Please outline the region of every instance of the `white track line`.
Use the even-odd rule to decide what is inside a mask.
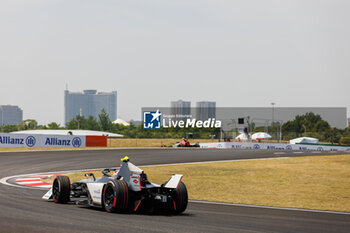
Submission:
[[[14,181],[18,184],[22,185],[29,184],[37,184],[44,183],[40,180],[36,181],[27,181],[29,182],[23,181],[16,181],[18,180]]]
[[[53,186],[51,185],[41,185],[39,186],[35,186],[38,187],[48,189],[49,189]]]

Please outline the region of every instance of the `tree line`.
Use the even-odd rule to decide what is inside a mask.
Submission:
[[[218,139],[221,135],[220,129],[212,128],[183,128],[177,127],[156,129],[158,130],[143,129],[142,124],[136,126],[132,123],[128,126],[112,123],[106,111],[103,109],[96,120],[93,116],[87,118],[78,115],[64,126],[62,126],[56,122],[52,122],[46,125],[38,125],[37,121],[33,119],[28,119],[23,121],[18,125],[5,125],[0,127],[0,132],[10,132],[22,130],[39,129],[77,129],[103,131],[124,135],[124,137],[129,138],[199,138],[205,139],[212,138]],[[277,123],[267,127],[256,127],[252,126],[251,132],[262,132],[266,130],[273,136],[276,136],[281,130],[282,134],[282,140],[289,140],[298,137],[305,136],[318,138],[322,142],[350,144],[350,128],[343,129],[339,129],[331,127],[328,122],[322,119],[321,116],[311,112],[303,115],[296,116],[294,120],[289,121],[283,124],[281,128]]]
[[[307,137],[313,137],[319,139],[320,142],[326,142],[335,143],[350,144],[350,141],[346,142],[350,139],[350,126],[344,129],[340,129],[332,127],[330,125],[327,121],[323,120],[320,115],[310,112],[303,115],[297,115],[294,120],[288,121],[282,125],[281,129],[278,123],[274,124],[271,126],[267,127],[267,131],[274,135],[279,134],[280,130],[282,134],[282,140],[289,140],[294,138],[306,136]],[[257,132],[265,127],[256,127],[253,131]]]

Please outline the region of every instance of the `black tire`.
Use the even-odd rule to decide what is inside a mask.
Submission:
[[[66,203],[70,201],[70,182],[69,177],[65,176],[57,176],[54,181],[52,187],[52,191],[53,199],[55,203]]]
[[[186,210],[188,202],[188,196],[187,189],[184,183],[182,182],[180,182],[180,183],[175,191],[175,192],[173,195],[173,212],[177,214],[184,212]]]
[[[127,211],[129,204],[129,192],[128,187],[126,182],[122,180],[110,180],[105,186],[103,190],[102,199],[103,203],[102,201],[103,206],[106,211],[111,213],[113,212],[117,212],[119,213]]]

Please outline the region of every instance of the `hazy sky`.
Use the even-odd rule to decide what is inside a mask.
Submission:
[[[18,105],[24,110],[24,118],[33,118],[43,125],[53,121],[64,123],[64,91],[67,83],[70,91],[80,91],[84,89],[96,89],[100,91],[118,91],[118,116],[124,119],[140,119],[141,106],[170,106],[170,101],[180,99],[191,100],[194,107],[196,101],[206,100],[215,101],[219,107],[264,107],[275,101],[278,107],[346,107],[350,110],[350,1],[331,0],[327,1],[317,0],[283,0],[277,1],[268,0],[131,0],[0,0],[0,105],[7,104]]]

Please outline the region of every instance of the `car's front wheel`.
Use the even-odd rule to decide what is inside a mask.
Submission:
[[[70,182],[69,177],[65,176],[57,176],[54,180],[52,187],[52,191],[53,199],[55,203],[66,203],[70,201]]]

